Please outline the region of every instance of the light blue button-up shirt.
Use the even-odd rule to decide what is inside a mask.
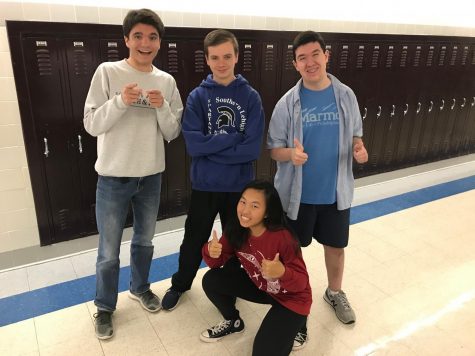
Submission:
[[[352,170],[353,154],[353,137],[363,137],[362,121],[356,97],[353,91],[331,74],[327,74],[333,85],[340,120],[339,131],[339,157],[337,179],[337,209],[342,210],[348,209],[351,205],[354,191],[354,179]],[[267,138],[267,149],[294,147],[294,139],[296,138],[303,143],[302,121],[300,95],[301,80],[279,100],[274,109],[269,126]],[[290,161],[277,162],[277,171],[275,176],[274,183],[282,202],[284,209],[290,219],[296,220],[301,200],[302,186],[302,166],[296,166]]]

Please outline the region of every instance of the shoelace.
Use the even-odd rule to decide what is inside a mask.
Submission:
[[[217,334],[226,329],[230,326],[231,322],[230,320],[224,320],[215,326],[210,329],[212,335],[213,335]]]
[[[109,322],[110,318],[110,314],[109,314],[106,312],[99,312],[97,313],[96,313],[92,316],[96,319],[98,319],[98,324],[103,324],[107,322]]]
[[[338,299],[345,309],[351,309],[350,305],[347,299],[345,294],[341,292],[335,295],[337,299]]]
[[[295,338],[295,340],[301,344],[305,343],[306,339],[306,335],[300,332],[298,332]]]

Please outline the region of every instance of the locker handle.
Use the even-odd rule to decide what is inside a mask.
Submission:
[[[49,155],[50,150],[49,152],[48,142],[47,138],[42,139],[44,140],[44,145],[45,149],[44,153],[45,157],[48,157]]]
[[[463,101],[463,102],[460,107],[463,108],[464,108],[466,103],[466,99],[464,96]]]
[[[433,108],[433,101],[430,101],[430,105],[428,109],[429,114],[432,110]]]
[[[456,99],[454,97],[452,100],[451,110],[455,109],[454,108],[456,103]]]
[[[381,115],[381,110],[382,110],[381,106],[378,106],[378,110],[376,115],[378,119]]]
[[[442,111],[444,108],[445,104],[445,100],[443,99],[441,99],[441,106],[438,108]]]
[[[403,112],[404,116],[408,113],[409,106],[406,102],[405,107],[405,108]]]
[[[472,107],[475,106],[475,98],[474,96],[471,104]]]
[[[421,109],[421,104],[422,103],[418,102],[416,111],[417,115],[420,111]]]
[[[392,105],[392,110],[390,114],[390,115],[392,118],[395,114],[395,105]]]
[[[363,121],[366,117],[367,115],[367,109],[365,106],[364,111],[364,113],[362,117]]]
[[[78,145],[79,153],[82,153],[83,152],[82,143],[82,139],[81,135],[76,136],[78,137]]]

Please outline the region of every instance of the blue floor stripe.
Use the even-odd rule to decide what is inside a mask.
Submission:
[[[89,301],[94,299],[95,293],[95,276],[89,276],[74,280],[0,299],[0,327]],[[358,223],[449,196],[475,189],[475,176],[437,185],[377,201],[353,207],[351,211],[351,224]],[[152,260],[150,279],[151,283],[172,277],[178,266],[178,253]],[[124,291],[128,290],[130,267],[120,268],[119,291]]]

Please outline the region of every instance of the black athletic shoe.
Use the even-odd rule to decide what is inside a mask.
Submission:
[[[209,329],[203,331],[200,335],[200,339],[205,342],[214,342],[218,341],[225,336],[234,333],[242,333],[244,330],[244,324],[243,319],[239,318],[234,320],[224,320],[215,326]]]

